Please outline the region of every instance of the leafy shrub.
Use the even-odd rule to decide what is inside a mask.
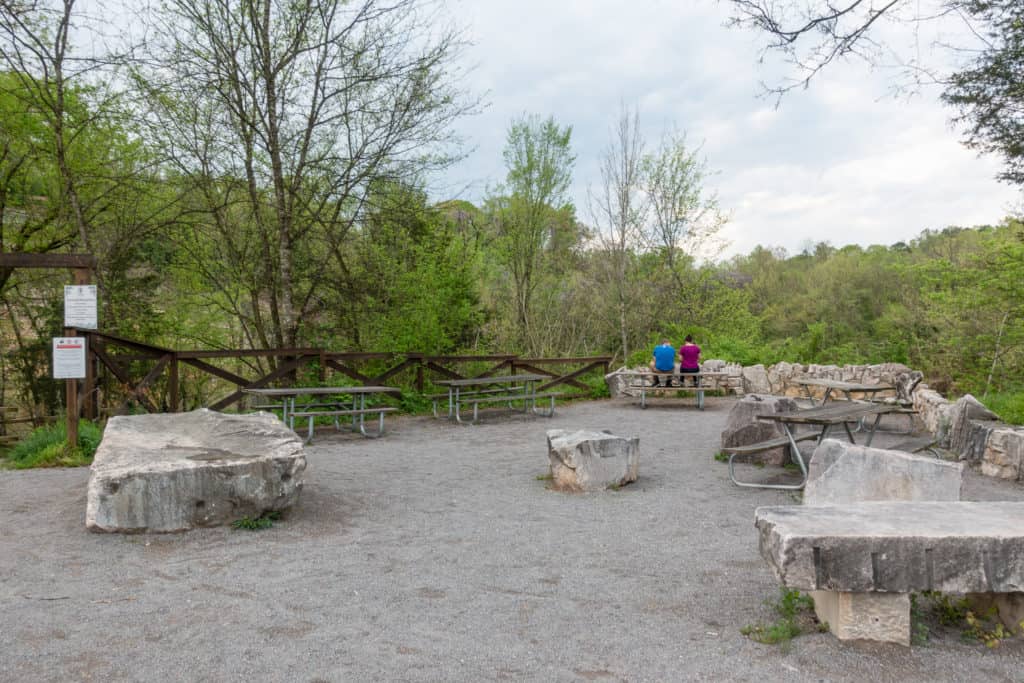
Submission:
[[[96,425],[83,419],[79,424],[78,444],[71,448],[67,443],[66,424],[61,422],[38,428],[16,445],[7,455],[7,466],[16,469],[24,469],[42,467],[73,467],[89,465],[102,437],[102,430]]]

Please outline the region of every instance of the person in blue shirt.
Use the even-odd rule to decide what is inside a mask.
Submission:
[[[676,350],[670,343],[668,339],[663,339],[661,343],[653,349],[652,360],[649,365],[652,372],[666,374],[664,387],[671,387],[671,379],[675,369]],[[652,386],[659,386],[659,376],[655,375]]]

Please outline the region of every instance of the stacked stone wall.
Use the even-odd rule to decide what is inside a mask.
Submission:
[[[909,398],[918,414],[918,418],[928,432],[935,435],[941,446],[958,454],[960,460],[979,466],[982,474],[1024,483],[1024,426],[1010,425],[1001,421],[972,396],[966,395],[953,403],[923,383],[918,384],[908,397],[881,394],[877,398]],[[884,383],[899,387],[911,386],[920,373],[898,362],[868,365],[827,365],[780,362],[767,367],[763,365],[744,366],[719,360],[710,360],[702,363],[703,370],[727,373],[725,385],[735,395],[760,394],[795,397],[807,396],[805,387],[794,383],[794,379],[825,379],[867,384]],[[618,391],[612,379],[608,379],[612,396],[628,395],[627,391]],[[813,388],[812,395],[820,397],[823,389]]]

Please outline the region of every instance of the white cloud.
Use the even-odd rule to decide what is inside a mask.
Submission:
[[[509,120],[524,113],[548,114],[573,127],[573,144],[578,157],[573,193],[583,219],[587,186],[598,183],[598,161],[621,102],[638,107],[649,144],[655,144],[663,128],[673,125],[687,132],[690,145],[702,145],[710,168],[719,172],[708,181],[734,219],[722,234],[733,242],[727,253],[745,253],[760,243],[796,251],[807,242],[887,244],[912,238],[925,228],[998,222],[1019,193],[992,180],[999,167],[998,159],[980,159],[961,146],[933,92],[908,100],[887,99],[885,74],[874,74],[859,64],[841,65],[820,75],[807,91],[794,91],[779,104],[758,97],[760,80],[774,81],[773,67],[757,67],[759,35],[724,28],[726,6],[651,0],[635,2],[627,8],[613,0],[521,0],[515,4],[465,0],[453,3],[453,14],[471,23],[476,45],[466,56],[467,64],[478,64],[467,85],[491,92],[491,105],[483,114],[463,122],[461,129],[478,149],[448,177],[448,187],[470,186],[466,198],[479,199],[487,185],[503,178],[501,151]]]

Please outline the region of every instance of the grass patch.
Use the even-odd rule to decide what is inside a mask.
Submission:
[[[722,452],[718,452],[713,456],[716,461],[723,463],[727,463],[729,460],[729,454]]]
[[[773,601],[767,599],[766,604],[773,608],[778,617],[773,623],[747,625],[740,629],[740,633],[760,643],[775,644],[788,648],[792,639],[801,633],[828,631],[828,626],[819,622],[813,612],[814,603],[811,597],[794,589],[780,588],[779,597]]]
[[[1003,421],[1013,425],[1024,425],[1024,390],[1015,392],[1005,392],[990,394],[979,400],[988,408],[999,416]]]
[[[553,480],[553,476],[550,472],[545,474],[536,475],[535,479],[538,481],[549,481]]]
[[[78,428],[79,434],[77,446],[72,447],[67,442],[66,423],[60,422],[35,429],[24,439],[13,447],[6,456],[3,466],[13,469],[23,469],[53,467],[70,467],[89,466],[102,437],[102,430],[92,422],[81,420]]]
[[[269,511],[257,517],[244,517],[232,522],[232,528],[240,530],[258,531],[271,528],[275,522],[281,520],[281,513],[278,511]]]

